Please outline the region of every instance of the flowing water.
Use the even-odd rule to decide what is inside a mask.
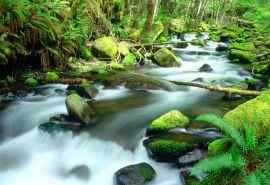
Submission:
[[[59,84],[42,86],[33,93],[29,93],[27,96],[18,99],[9,104],[5,109],[0,112],[0,173],[1,185],[113,185],[113,174],[119,169],[130,164],[142,162],[149,162],[157,172],[157,177],[150,185],[180,185],[179,170],[167,164],[155,162],[149,159],[142,144],[145,129],[150,121],[169,110],[178,109],[191,116],[209,112],[222,113],[221,95],[196,88],[192,88],[171,92],[160,90],[138,91],[130,90],[120,86],[114,89],[106,89],[99,85],[100,92],[95,101],[115,102],[111,105],[118,110],[104,116],[101,122],[88,132],[77,135],[70,133],[60,133],[52,135],[39,131],[37,127],[48,120],[51,116],[61,113],[67,113],[64,102],[66,85]],[[241,81],[249,76],[247,72],[240,67],[230,63],[225,54],[215,52],[218,43],[209,41],[206,47],[190,46],[184,49],[173,48],[183,60],[181,67],[169,68],[148,68],[140,70],[140,72],[172,80],[179,80],[190,81],[200,78],[205,82],[218,81]],[[210,73],[198,72],[202,64],[210,64],[214,71]],[[194,35],[190,34],[185,36],[186,40],[194,39]],[[76,167],[86,166],[81,171],[73,172]],[[203,35],[206,40],[207,35]]]

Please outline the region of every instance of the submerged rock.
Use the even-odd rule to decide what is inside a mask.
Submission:
[[[270,96],[269,92],[265,92],[261,94],[261,95],[254,99],[250,100],[245,103],[240,105],[234,109],[225,114],[224,119],[224,120],[230,124],[231,124],[237,128],[241,128],[242,127],[244,122],[248,121],[250,124],[254,124],[257,130],[259,136],[266,134],[270,131]]]
[[[242,96],[238,94],[230,93],[225,93],[225,94],[222,99],[226,101],[236,101],[242,98]]]
[[[44,123],[40,125],[39,124],[39,129],[43,131],[43,132],[52,133],[64,132],[73,131],[75,132],[80,131],[83,127],[84,129],[84,125],[80,124],[82,123],[74,122],[56,122],[51,121]]]
[[[105,79],[105,85],[108,86],[112,86],[114,87],[120,85],[125,85],[126,88],[137,90],[153,90],[160,89],[170,91],[180,90],[184,90],[187,88],[183,88],[176,85],[161,78],[155,77],[148,75],[136,73],[126,72],[120,72],[115,75],[112,75]]]
[[[147,135],[151,135],[160,134],[170,130],[171,129],[178,127],[182,128],[186,127],[189,123],[189,119],[179,111],[175,110],[173,110],[163,115],[152,122],[147,130]]]
[[[205,64],[199,68],[199,72],[212,72],[213,71],[212,67],[208,64]]]
[[[75,176],[80,179],[85,181],[89,180],[90,176],[90,170],[88,166],[84,165],[78,165],[80,166],[76,166],[69,170],[68,174],[66,175],[71,176]]]
[[[82,98],[77,94],[70,94],[66,99],[66,104],[67,110],[70,116],[75,119],[83,123],[87,124],[91,124],[95,122],[94,120],[95,120],[96,113],[94,109]]]
[[[156,174],[155,169],[154,171],[153,167],[146,163],[139,163],[141,164],[132,165],[125,167],[119,170],[115,173],[115,179],[116,185],[143,185],[151,181],[155,178]]]
[[[179,57],[178,59],[173,52],[166,48],[161,48],[163,49],[159,49],[154,55],[154,59],[157,64],[163,67],[174,67],[179,66],[181,65],[181,61]]]

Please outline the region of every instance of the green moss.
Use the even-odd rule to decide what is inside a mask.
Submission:
[[[95,41],[93,46],[94,50],[94,54],[98,57],[108,57],[112,58],[112,59],[116,57],[118,50],[118,45],[114,38],[112,37],[103,37],[96,40]]]
[[[141,176],[143,176],[146,182],[153,180],[153,178],[154,178],[156,174],[154,170],[151,166],[146,163],[141,163],[143,164],[140,164],[139,168],[139,172]]]
[[[264,92],[264,93],[256,98],[238,106],[238,107],[231,111],[226,114],[225,113],[224,120],[232,124],[237,128],[241,128],[243,126],[243,122],[248,121],[253,124],[255,124],[258,130],[258,135],[264,135],[264,134],[269,132],[270,130],[270,96],[269,92]]]
[[[229,57],[230,59],[236,61],[234,62],[250,63],[254,62],[256,61],[256,57],[255,53],[251,52],[253,51],[248,51],[233,49],[231,49],[229,55]]]
[[[57,73],[55,72],[47,72],[45,75],[45,77],[46,81],[50,82],[54,82],[60,79],[59,78],[59,77]]]
[[[184,151],[187,150],[188,146],[188,144],[184,142],[176,142],[172,140],[169,140],[159,139],[154,141],[149,144],[149,147],[153,153],[156,153],[164,155],[173,155],[177,156],[178,155]]]
[[[155,62],[159,65],[165,67],[167,67],[180,66],[181,64],[180,58],[177,58],[173,52],[166,48],[161,48],[163,49],[158,50],[154,55]]]
[[[30,77],[28,78],[24,81],[24,83],[25,85],[30,87],[34,87],[38,86],[39,83],[38,80],[37,81],[34,77]]]
[[[233,49],[247,51],[251,51],[255,50],[255,47],[253,43],[251,42],[241,43],[235,42],[230,45],[230,49]]]
[[[126,66],[132,66],[136,65],[136,56],[134,54],[130,53],[127,55],[126,55],[122,62],[123,65]]]
[[[181,127],[186,127],[189,123],[189,119],[179,111],[175,110],[173,110],[163,115],[152,122],[149,127],[148,132],[153,133],[162,133],[174,128]]]

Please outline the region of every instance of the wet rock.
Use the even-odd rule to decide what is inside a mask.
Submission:
[[[83,84],[79,85],[69,85],[67,89],[68,90],[68,94],[76,93],[80,96],[86,98],[92,99],[93,98],[98,94],[98,90],[95,86],[88,84]]]
[[[67,110],[70,116],[76,120],[86,124],[91,124],[95,123],[96,113],[94,109],[90,106],[90,104],[78,95],[76,94],[70,94],[66,99],[66,104]]]
[[[230,93],[225,93],[225,94],[222,99],[226,101],[236,101],[242,98],[242,96],[238,94]]]
[[[189,166],[194,164],[200,160],[204,157],[204,153],[203,151],[199,149],[194,149],[196,150],[191,151],[184,155],[178,158],[178,166],[180,167],[184,167]]]
[[[205,64],[199,68],[199,72],[212,72],[213,71],[212,67],[208,64]]]
[[[77,122],[54,122],[50,121],[45,123],[44,123],[39,126],[39,129],[43,131],[44,132],[51,133],[66,132],[70,131],[77,132],[84,128],[86,126],[81,123]]]
[[[119,170],[115,173],[115,184],[118,185],[143,185],[151,181],[155,178],[156,174],[155,169],[154,171],[153,167],[146,163],[139,163],[141,164],[132,165],[125,167]]]
[[[217,49],[216,47],[216,51],[220,52],[227,51],[228,50],[228,46],[225,44],[218,44]]]
[[[77,166],[69,170],[71,171],[68,172],[68,176],[75,176],[80,179],[85,181],[89,180],[90,176],[90,168],[89,170],[88,166],[84,165],[80,165],[78,166]]]
[[[153,121],[152,122],[147,130],[146,135],[148,136],[152,135],[159,134],[169,131],[171,129],[178,127],[182,128],[187,126],[189,124],[189,120],[188,117],[187,117],[179,111],[178,110],[174,110],[165,114],[158,118]]]
[[[214,130],[210,129],[209,130],[205,129],[196,129],[192,130],[192,129],[188,130],[184,129],[173,129],[168,132],[164,134],[146,139],[143,143],[146,149],[149,156],[155,160],[159,162],[177,162],[178,157],[185,155],[186,153],[198,148],[206,148],[207,144],[215,139],[221,137]]]
[[[176,42],[174,45],[174,47],[179,48],[187,48],[188,47],[188,43],[186,42]]]
[[[156,63],[160,66],[165,67],[174,67],[179,66],[181,65],[181,61],[179,57],[178,59],[173,52],[166,48],[161,48],[163,49],[159,49],[154,55],[154,59]]]

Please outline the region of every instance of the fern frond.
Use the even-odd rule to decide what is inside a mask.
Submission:
[[[206,115],[202,115],[196,118],[197,121],[201,121],[210,123],[217,127],[222,131],[224,132],[224,134],[229,136],[234,139],[237,144],[242,147],[245,145],[244,139],[241,133],[235,128],[230,124],[225,122],[222,118],[217,116],[213,114],[204,114]]]
[[[245,177],[245,185],[262,185],[260,179],[256,176],[256,173],[251,173],[251,174]]]
[[[213,172],[217,172],[224,169],[230,169],[235,167],[235,166],[234,162],[230,153],[227,153],[220,155],[203,160],[196,164],[191,170],[191,175],[198,176],[196,175],[200,175],[204,173]]]

